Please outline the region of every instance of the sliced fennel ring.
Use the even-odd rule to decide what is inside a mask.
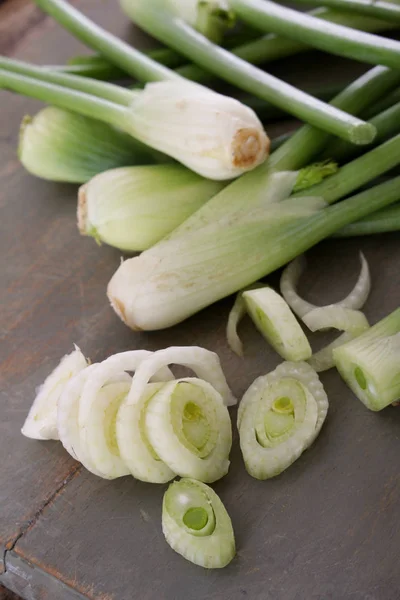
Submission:
[[[55,439],[59,439],[57,424],[57,406],[61,395],[67,383],[78,373],[86,368],[89,363],[77,346],[75,346],[75,350],[71,353],[63,357],[58,365],[46,379],[44,383],[40,388],[26,419],[21,431],[24,436],[41,440]]]
[[[400,399],[400,308],[369,329],[357,338],[333,350],[333,355],[336,367],[343,378],[356,395],[370,410],[377,411],[381,410],[390,404]]]
[[[86,456],[88,456],[91,463],[102,477],[108,479],[113,479],[131,474],[130,470],[121,457],[118,445],[116,430],[117,413],[122,402],[129,392],[131,382],[131,378],[126,374],[127,381],[109,383],[102,388],[97,395],[96,402],[92,405],[89,419],[86,425],[84,438],[81,442],[85,449]]]
[[[183,378],[166,383],[157,393],[150,398],[145,415],[145,423],[148,439],[155,452],[172,471],[183,477],[191,477],[200,481],[211,483],[223,477],[227,472],[230,464],[229,457],[232,441],[231,421],[228,410],[224,404],[220,393],[207,382],[196,378]]]
[[[256,289],[243,292],[243,296],[249,314],[257,328],[278,354],[287,360],[300,361],[311,357],[312,351],[309,343],[300,325],[293,314],[288,305],[282,297],[270,287],[264,287]]]
[[[84,385],[90,373],[96,369],[97,364],[93,364],[73,377],[67,384],[64,389],[58,402],[57,423],[60,440],[64,447],[71,456],[83,464],[84,467],[95,475],[102,477],[102,473],[91,463],[90,458],[86,452],[86,448],[82,443],[78,419],[80,399]]]
[[[162,513],[162,529],[167,542],[175,551],[194,564],[207,568],[222,568],[231,562],[235,555],[235,540],[231,520],[221,500],[211,488],[203,483],[186,478],[172,483],[164,495]]]
[[[365,316],[362,312],[345,308],[339,305],[331,305],[313,309],[302,318],[304,322],[310,330],[314,332],[330,328],[334,328],[345,332],[331,343],[313,355],[308,361],[315,371],[320,372],[334,367],[333,353],[333,349],[360,335],[369,328],[369,324]]]
[[[150,400],[165,384],[160,383],[147,384],[144,391],[135,404],[128,404],[126,399],[122,402],[117,413],[116,428],[118,450],[124,463],[135,478],[150,483],[165,483],[174,478],[176,474],[157,455],[148,438],[145,421],[147,408]]]
[[[305,268],[306,262],[304,256],[299,256],[286,267],[282,274],[280,284],[280,289],[283,296],[295,314],[303,319],[306,314],[318,307],[306,301],[300,297],[296,290],[296,287]],[[371,285],[370,273],[368,264],[363,253],[360,252],[361,269],[357,283],[347,297],[334,304],[346,308],[356,310],[363,307],[370,293]]]
[[[307,363],[295,363],[285,362],[270,374],[259,378],[251,385],[242,400],[238,413],[238,425],[241,448],[246,468],[249,474],[258,479],[264,480],[278,475],[291,465],[312,443],[318,435],[326,416],[328,408],[328,399],[317,374]]]
[[[198,378],[211,384],[222,397],[225,405],[230,406],[236,404],[236,400],[229,387],[222,369],[218,355],[215,353],[200,347],[194,346],[188,347],[171,347],[157,351],[139,365],[133,377],[132,384],[127,403],[132,404],[136,403],[140,398],[147,384],[156,373],[170,364],[178,364],[189,368],[194,371]]]

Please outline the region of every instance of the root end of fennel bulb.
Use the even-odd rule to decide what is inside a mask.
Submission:
[[[212,91],[191,82],[183,81],[163,81],[147,84],[143,91],[136,96],[127,112],[124,128],[142,142],[174,158],[192,170],[206,178],[217,180],[233,179],[246,172],[253,169],[265,161],[269,153],[270,141],[260,121],[254,111],[237,100]]]
[[[106,171],[94,177],[79,190],[77,217],[80,234],[93,237],[98,243],[103,242],[126,252],[133,252],[145,250],[153,246],[186,220],[224,187],[225,182],[209,180],[202,177],[179,164],[164,164],[143,166],[123,167]]]

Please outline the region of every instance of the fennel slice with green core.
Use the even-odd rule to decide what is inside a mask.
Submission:
[[[166,483],[175,477],[175,473],[159,458],[148,438],[145,420],[147,408],[151,398],[166,384],[160,383],[147,384],[139,399],[133,404],[128,404],[125,397],[119,408],[116,421],[116,436],[119,453],[124,463],[135,478],[150,483]]]
[[[164,495],[162,513],[162,529],[167,542],[175,551],[194,564],[207,568],[222,568],[229,564],[235,555],[235,540],[231,520],[222,502],[215,492],[208,486],[192,479],[184,478],[171,484]]]
[[[229,457],[232,441],[231,423],[229,413],[219,392],[207,382],[197,378],[184,378],[166,383],[150,400],[146,408],[145,423],[148,440],[158,456],[174,472],[183,477],[192,477],[200,481],[211,483],[223,477],[228,471],[230,462]]]
[[[151,150],[128,135],[106,124],[75,113],[54,107],[46,107],[33,117],[24,117],[21,125],[18,152],[19,159],[23,165],[31,174],[48,180],[75,183],[84,183],[99,173],[119,166],[154,163],[154,155]]]
[[[59,363],[57,367],[53,370],[40,387],[23,426],[21,430],[22,434],[27,437],[40,440],[59,439],[57,424],[57,406],[61,395],[68,382],[77,374],[88,367],[88,361],[76,345],[75,350],[71,353],[64,356]]]
[[[304,322],[304,318],[309,312],[319,307],[300,297],[296,289],[297,285],[306,266],[305,256],[299,256],[288,265],[282,273],[280,283],[280,289],[284,298],[295,314],[299,316]],[[367,300],[371,289],[371,284],[370,273],[368,263],[363,253],[360,251],[361,270],[356,284],[350,293],[340,301],[333,304],[343,308],[356,310],[362,308]]]
[[[356,395],[370,410],[379,411],[400,398],[400,307],[357,338],[333,350],[335,365],[344,380]]]
[[[126,402],[129,404],[137,402],[151,378],[162,369],[171,364],[178,364],[191,369],[196,374],[198,378],[210,383],[217,392],[221,395],[226,406],[232,406],[237,402],[230,389],[227,382],[221,366],[220,360],[217,354],[201,347],[193,346],[186,347],[171,347],[157,351],[150,356],[139,365],[133,377],[131,388]]]
[[[303,321],[311,331],[320,331],[331,327],[345,332],[339,337],[319,351],[315,353],[308,361],[317,373],[334,367],[333,353],[333,349],[360,335],[369,328],[369,324],[365,316],[362,312],[345,308],[339,304],[315,308],[310,311],[303,317]]]
[[[232,179],[254,168],[266,159],[269,149],[269,140],[255,112],[234,99],[217,93],[182,79],[176,82],[166,81],[148,84],[144,90],[136,93],[130,106],[126,107],[80,91],[16,73],[0,69],[0,87],[20,93],[107,123],[120,129],[156,150],[166,153],[202,176],[217,180]]]
[[[296,318],[283,298],[269,286],[258,289],[246,291],[243,295],[248,313],[259,331],[281,357],[287,360],[300,361],[310,358],[312,353],[310,345],[301,327]]]
[[[269,0],[231,0],[231,6],[244,21],[262,31],[277,33],[331,53],[378,65],[385,65],[395,69],[400,65],[400,42],[386,38],[355,30],[345,26],[325,22],[315,17],[278,4]]]
[[[246,313],[246,305],[242,294],[249,289],[255,289],[264,285],[257,282],[256,283],[239,292],[236,296],[234,304],[229,314],[226,331],[227,342],[232,351],[241,357],[244,355],[242,342],[237,331],[239,324]]]
[[[142,251],[152,246],[172,231],[223,188],[223,183],[205,179],[180,165],[151,165],[153,166],[119,168],[107,171],[96,176],[79,189],[78,212],[78,226],[81,234],[94,237],[96,241],[105,243],[126,251]]]
[[[120,4],[129,17],[145,30],[156,38],[184,54],[203,67],[244,90],[281,107],[299,118],[333,134],[358,144],[370,143],[376,132],[373,126],[313,97],[253,66],[226,50],[212,43],[181,20],[174,17],[166,0],[157,0],[150,5],[139,0],[121,0]]]
[[[271,373],[256,380],[245,394],[239,406],[238,421],[240,444],[246,468],[250,475],[258,479],[264,480],[278,475],[296,461],[299,457],[313,442],[319,433],[327,414],[328,400],[322,385],[315,371],[305,363],[296,363],[284,362]]]

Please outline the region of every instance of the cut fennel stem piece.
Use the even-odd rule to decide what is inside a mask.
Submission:
[[[62,358],[59,364],[46,379],[44,383],[40,388],[27,417],[21,431],[23,435],[34,439],[45,440],[52,439],[59,440],[57,425],[57,407],[59,399],[68,381],[81,371],[87,368],[88,362],[78,347],[75,345],[75,350]]]
[[[297,361],[301,361],[310,358],[312,353],[310,345],[301,327],[296,318],[283,298],[269,286],[253,290],[245,291],[243,295],[248,313],[259,331],[275,350],[278,354],[286,360]]]
[[[306,363],[296,363],[286,362],[280,365],[272,373],[258,378],[248,389],[239,405],[238,416],[238,425],[241,449],[247,471],[255,478],[263,480],[276,476],[289,467],[313,442],[319,433],[327,414],[328,400],[323,387],[315,371]]]
[[[148,440],[159,458],[175,473],[183,477],[190,477],[203,482],[211,483],[223,477],[228,471],[230,462],[229,457],[232,441],[231,423],[229,413],[220,394],[208,382],[193,378],[184,378],[167,383],[149,399],[145,415],[145,423]]]
[[[302,319],[311,311],[319,307],[304,300],[297,292],[296,288],[306,265],[305,256],[299,256],[288,265],[283,271],[280,282],[280,289],[283,296],[288,304],[295,313]],[[342,300],[333,304],[344,308],[356,310],[362,308],[367,300],[371,289],[371,284],[370,273],[368,263],[363,253],[360,251],[361,270],[356,284],[351,292]]]
[[[25,116],[21,124],[18,152],[19,158],[24,167],[32,174],[47,180],[75,183],[84,183],[99,173],[119,166],[149,164],[153,163],[155,154],[143,144],[137,142],[130,136],[105,123],[55,107],[50,106],[43,109],[33,117]]]
[[[345,332],[338,338],[316,353],[307,361],[317,373],[334,367],[333,353],[333,349],[360,335],[369,328],[369,324],[365,316],[362,312],[345,308],[340,303],[321,307],[310,310],[303,318],[304,322],[311,331],[315,332],[329,328],[334,328]]]
[[[170,364],[178,364],[187,367],[194,371],[198,378],[210,383],[217,392],[220,393],[226,406],[232,406],[237,402],[228,385],[224,374],[222,370],[218,355],[213,352],[197,346],[190,347],[170,347],[156,352],[151,356],[139,365],[133,377],[132,384],[129,394],[126,400],[126,404],[135,404],[139,399],[150,379],[161,369]]]
[[[78,214],[78,226],[81,234],[91,236],[98,242],[103,242],[125,251],[142,251],[152,246],[173,230],[223,188],[223,183],[205,179],[180,165],[172,164],[120,168],[107,171],[96,176],[79,189]]]
[[[336,367],[343,378],[355,394],[370,410],[379,411],[400,398],[400,307],[357,338],[333,350],[333,355]]]
[[[172,483],[164,495],[162,513],[162,529],[167,542],[175,551],[194,564],[207,568],[221,568],[230,563],[235,554],[235,544],[233,528],[230,518],[221,500],[211,488],[203,483],[187,478]]]

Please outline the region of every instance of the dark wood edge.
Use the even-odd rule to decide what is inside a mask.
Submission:
[[[94,596],[90,595],[90,589],[86,593],[82,593],[75,588],[63,582],[59,575],[53,575],[40,567],[31,563],[27,560],[20,556],[13,550],[7,556],[7,570],[0,577],[0,583],[4,585],[7,589],[24,598],[34,598],[38,600],[55,600],[58,598],[62,598],[66,600],[94,600]]]

